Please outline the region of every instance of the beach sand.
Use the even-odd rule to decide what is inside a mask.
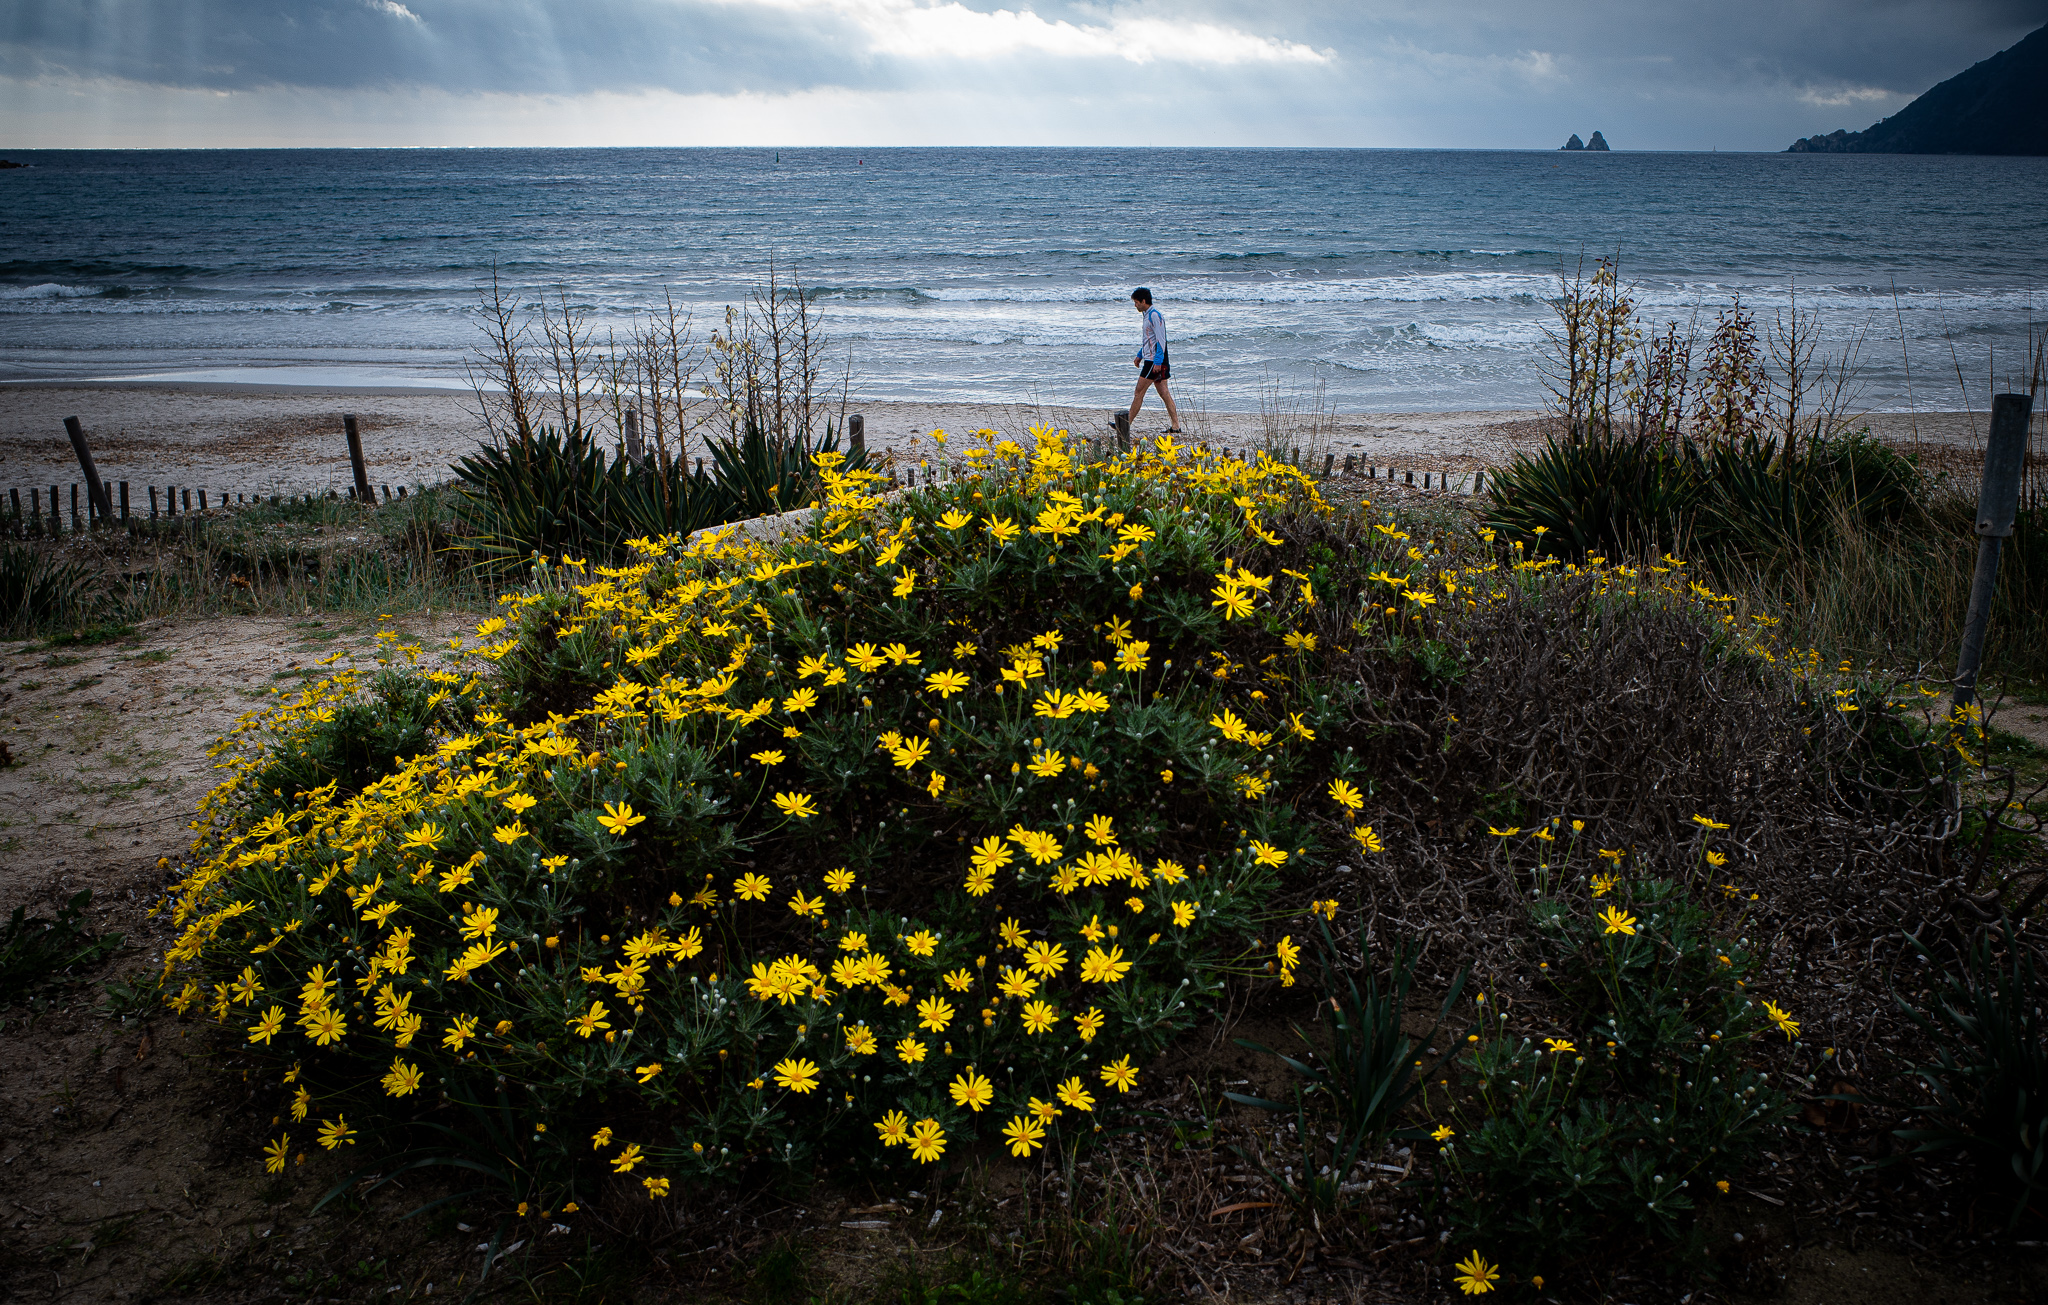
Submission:
[[[0,387],[0,498],[9,490],[70,484],[81,477],[62,421],[79,416],[101,475],[110,482],[129,481],[133,501],[145,509],[152,484],[246,495],[342,490],[352,482],[340,415],[356,413],[373,486],[444,482],[451,462],[474,450],[481,433],[473,397],[464,391],[420,389],[312,389],[278,386],[128,382],[90,385],[19,385]],[[1539,412],[1519,411],[1329,414],[1290,420],[1257,413],[1214,413],[1183,406],[1184,438],[1238,451],[1266,444],[1308,448],[1316,457],[1361,455],[1372,467],[1464,472],[1506,463],[1515,451],[1540,445],[1545,427]],[[984,428],[1019,437],[1036,424],[1092,436],[1105,431],[1108,409],[1014,405],[887,403],[852,403],[864,417],[869,449],[913,460],[933,453],[929,431],[964,434]],[[1986,417],[1964,413],[1873,414],[1866,419],[1878,436],[1909,447],[1922,442],[1964,460],[1981,447]],[[1141,437],[1165,433],[1165,411],[1150,398],[1134,429]]]

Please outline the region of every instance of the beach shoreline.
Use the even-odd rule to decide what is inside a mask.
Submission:
[[[128,482],[139,503],[153,484],[243,495],[341,491],[352,483],[341,414],[356,414],[373,486],[426,485],[446,481],[452,463],[476,449],[484,432],[470,391],[436,388],[315,386],[169,381],[30,382],[0,385],[0,492],[70,484],[80,477],[63,419],[80,418],[102,479]],[[1540,447],[1549,427],[1540,412],[1519,409],[1415,412],[1215,412],[1184,401],[1182,440],[1240,452],[1261,447],[1301,448],[1314,457],[1357,458],[1371,466],[1461,472],[1504,465],[1518,453]],[[987,428],[1017,439],[1041,424],[1090,438],[1107,432],[1110,409],[1033,403],[852,402],[845,409],[862,414],[870,453],[913,465],[938,453],[929,433],[938,428],[958,437]],[[1861,418],[1881,440],[1965,459],[1980,448],[1986,418],[1968,413],[1874,413]],[[1154,397],[1133,426],[1140,438],[1166,434],[1167,417]]]

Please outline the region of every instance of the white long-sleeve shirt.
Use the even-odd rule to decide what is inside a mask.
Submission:
[[[1166,332],[1162,313],[1155,307],[1147,309],[1143,316],[1139,361],[1157,364],[1165,361],[1167,354]]]

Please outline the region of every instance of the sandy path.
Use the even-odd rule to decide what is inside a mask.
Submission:
[[[417,390],[308,391],[256,386],[182,386],[134,383],[93,386],[0,386],[0,490],[69,485],[80,478],[62,419],[80,416],[103,478],[129,481],[135,503],[146,504],[149,484],[241,494],[341,489],[351,480],[340,414],[356,413],[373,484],[392,486],[444,480],[449,463],[474,449],[479,430],[470,396],[461,392]],[[1191,409],[1182,412],[1187,437],[1237,449],[1270,440],[1365,456],[1376,465],[1456,466],[1461,456],[1486,466],[1533,437],[1529,412],[1325,415],[1317,432],[1254,413],[1209,413]],[[1107,410],[1029,405],[859,403],[871,450],[914,456],[930,452],[929,431],[964,433],[985,428],[1016,436],[1041,423],[1087,435],[1106,429]],[[1164,433],[1166,414],[1154,400],[1135,425],[1141,436]]]
[[[199,800],[216,781],[206,749],[244,713],[268,701],[279,688],[296,689],[331,653],[344,653],[342,665],[371,665],[376,621],[343,613],[299,617],[228,616],[148,623],[131,639],[95,647],[55,648],[33,643],[0,643],[0,739],[16,763],[0,771],[0,913],[22,903],[49,883],[87,873],[135,871],[184,846]],[[394,623],[410,637],[438,639],[464,628],[475,616],[421,614]]]

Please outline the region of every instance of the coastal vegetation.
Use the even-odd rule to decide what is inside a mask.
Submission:
[[[1555,439],[1501,476],[1486,501],[1375,501],[1282,462],[1162,439],[1109,450],[1056,430],[933,434],[958,476],[901,489],[863,461],[824,402],[814,327],[776,290],[697,350],[674,317],[600,351],[560,303],[534,335],[499,315],[493,437],[444,487],[378,508],[320,499],[212,518],[125,595],[77,575],[38,626],[72,638],[178,604],[362,611],[380,624],[375,666],[307,675],[228,733],[189,848],[165,861],[161,962],[107,1010],[191,1033],[238,1100],[222,1153],[270,1195],[372,1228],[356,1268],[299,1286],[340,1297],[433,1280],[485,1299],[1135,1302],[1211,1298],[1653,1298],[1776,1290],[1802,1238],[1898,1235],[1997,1246],[2039,1238],[2044,1076],[2032,921],[2047,893],[2041,756],[1941,698],[1957,554],[1969,537],[1938,474],[1857,434],[1800,322],[1763,329],[1733,308],[1705,343],[1647,329],[1605,268],[1561,296]],[[99,955],[78,903],[1,935],[17,993]],[[2041,577],[2038,497],[1997,615],[1999,672],[2025,692]],[[165,1291],[218,1295],[264,1259],[252,1248],[168,1274]],[[396,617],[424,605],[463,613],[461,638],[409,638]],[[795,509],[781,538],[702,528]],[[707,373],[717,401],[666,404]]]
[[[281,1174],[308,1148],[363,1148],[369,1174],[456,1165],[543,1224],[572,1203],[638,1227],[632,1204],[795,1172],[854,1182],[963,1157],[1082,1155],[1103,1128],[1127,1128],[1160,1052],[1235,999],[1296,986],[1310,946],[1325,976],[1359,969],[1360,930],[1460,903],[1460,938],[1425,929],[1432,972],[1482,967],[1485,988],[1448,1013],[1475,1031],[1412,1111],[1379,1110],[1334,1170],[1317,1140],[1330,1090],[1299,1095],[1295,1155],[1262,1160],[1281,1205],[1334,1215],[1332,1248],[1359,1234],[1353,1201],[1395,1134],[1435,1142],[1430,1174],[1455,1237],[1518,1280],[1582,1271],[1585,1255],[1694,1244],[1692,1211],[1788,1116],[1792,1091],[1829,1067],[1799,1040],[1799,1002],[1767,985],[1751,935],[1770,929],[1788,852],[1806,872],[1814,826],[1877,806],[1924,841],[1946,816],[1946,750],[1919,746],[1880,688],[1847,680],[1696,590],[1680,565],[1557,567],[1481,530],[1429,535],[1331,508],[1292,467],[1224,461],[1169,443],[1091,463],[1044,431],[966,451],[980,475],[888,503],[823,454],[824,507],[814,529],[784,544],[644,542],[629,566],[543,565],[461,651],[442,660],[395,640],[384,673],[309,687],[226,742],[234,766],[178,886],[164,985],[176,1011],[217,1021],[290,1117],[259,1153]],[[1663,656],[1651,718],[1685,720],[1702,755],[1750,755],[1748,778],[1704,770],[1665,740],[1631,762],[1670,775],[1654,805],[1628,787],[1539,779],[1500,716],[1501,672],[1536,673],[1553,641],[1588,639],[1595,666],[1644,639]],[[1535,1162],[1575,1173],[1552,1218],[1508,1222]],[[1590,747],[1579,688],[1557,694],[1566,753]],[[1687,699],[1696,680],[1731,700],[1718,710]],[[1405,1082],[1411,1046],[1371,1072]],[[1871,904],[1846,886],[1830,904],[1850,917]]]
[[[1558,421],[1551,440],[1495,475],[1487,518],[1535,554],[1573,560],[1678,553],[1718,584],[1793,622],[1802,640],[1840,657],[1935,677],[1954,665],[1976,549],[1976,479],[1929,460],[1923,452],[1877,443],[1854,419],[1854,356],[1821,351],[1819,321],[1796,307],[1762,323],[1739,302],[1722,310],[1711,332],[1647,322],[1612,263],[1563,283],[1545,371]],[[2048,485],[2035,458],[2025,479],[2015,532],[2004,544],[1992,620],[2002,634],[1989,654],[2003,673],[2022,683],[2048,683]],[[2039,392],[2048,355],[2037,341],[2018,385]]]

